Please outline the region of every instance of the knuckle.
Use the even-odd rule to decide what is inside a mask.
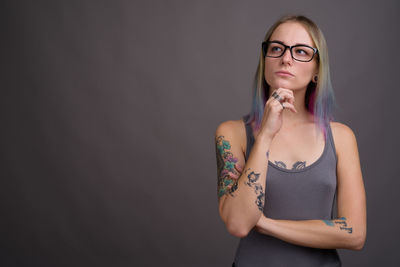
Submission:
[[[280,106],[276,105],[273,107],[274,112],[275,111],[279,111],[280,110]]]

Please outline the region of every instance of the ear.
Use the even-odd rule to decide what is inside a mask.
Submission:
[[[317,83],[318,79],[318,73],[317,73],[313,76],[312,81],[313,83]]]

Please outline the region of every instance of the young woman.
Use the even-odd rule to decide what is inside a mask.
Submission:
[[[252,111],[241,120],[224,122],[219,125],[215,134],[218,175],[218,191],[219,213],[230,234],[241,238],[234,260],[233,266],[241,267],[274,266],[342,266],[336,249],[362,250],[366,237],[366,198],[355,135],[349,127],[332,119],[334,96],[330,80],[327,46],[323,34],[314,22],[303,16],[286,16],[277,21],[268,31],[260,48],[260,59],[255,79]],[[337,202],[337,217],[332,213]]]

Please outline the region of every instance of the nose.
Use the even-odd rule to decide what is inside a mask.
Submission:
[[[290,49],[288,48],[287,48],[282,56],[282,62],[283,64],[292,63],[293,60]]]

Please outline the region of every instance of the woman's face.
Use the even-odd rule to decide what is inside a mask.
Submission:
[[[265,57],[265,73],[264,73],[266,81],[270,85],[271,89],[270,92],[278,88],[283,88],[295,90],[305,89],[311,80],[317,73],[317,61],[316,56],[309,62],[301,62],[294,60],[291,56],[289,49],[286,49],[285,53],[281,57],[277,58]],[[298,44],[305,44],[315,48],[315,45],[307,31],[302,24],[295,22],[285,22],[277,27],[268,41],[279,41],[288,46],[292,46]],[[281,71],[289,72],[293,75],[277,73]]]

